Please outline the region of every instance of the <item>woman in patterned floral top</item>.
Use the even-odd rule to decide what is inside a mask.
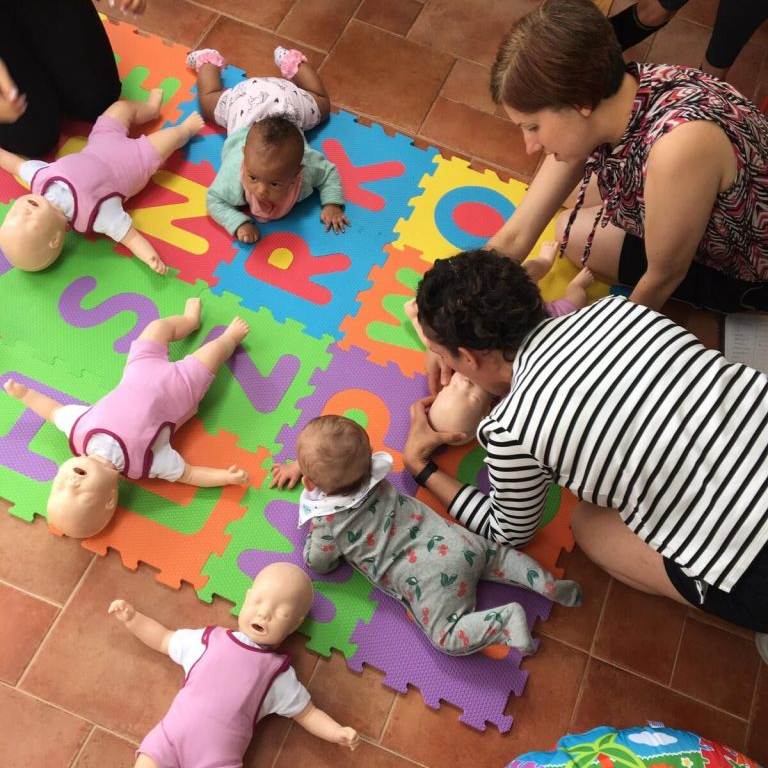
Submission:
[[[658,310],[670,296],[726,312],[747,308],[768,309],[768,118],[729,85],[697,70],[674,66],[630,63],[626,65],[610,24],[590,0],[549,0],[516,23],[500,48],[492,71],[491,94],[523,132],[527,153],[545,152],[545,159],[522,204],[489,244],[521,261],[580,178],[582,182],[575,207],[559,219],[563,252],[576,263],[585,263],[604,280],[632,285],[631,299]]]

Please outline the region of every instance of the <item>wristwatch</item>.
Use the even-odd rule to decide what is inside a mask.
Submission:
[[[430,476],[439,469],[436,463],[430,459],[419,473],[413,476],[414,481],[421,487],[425,487]]]

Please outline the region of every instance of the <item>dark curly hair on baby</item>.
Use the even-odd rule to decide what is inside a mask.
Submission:
[[[254,123],[251,130],[258,135],[265,144],[270,145],[280,145],[290,140],[303,142],[302,134],[295,124],[286,118],[281,116],[269,116]]]
[[[456,357],[459,347],[475,350],[500,350],[507,361],[511,361],[525,336],[548,316],[538,288],[521,266],[496,250],[475,250],[460,253],[450,258],[438,260],[424,276],[418,288],[416,298],[419,321],[427,337],[444,346]]]
[[[270,116],[253,123],[248,133],[246,141],[246,150],[262,147],[275,149],[284,148],[297,158],[297,162],[301,161],[304,149],[304,140],[302,132],[294,123],[282,116]]]

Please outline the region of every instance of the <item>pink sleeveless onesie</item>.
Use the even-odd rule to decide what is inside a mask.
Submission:
[[[74,198],[74,211],[71,223],[74,230],[81,233],[90,233],[101,203],[112,197],[129,198],[144,188],[154,173],[162,163],[162,159],[145,134],[135,139],[128,137],[126,126],[114,118],[102,115],[95,123],[88,139],[88,143],[82,151],[64,156],[38,171],[32,179],[31,188],[33,193],[42,195],[51,183],[58,181],[68,185]]]
[[[241,768],[244,754],[250,742],[264,698],[276,677],[289,667],[288,656],[242,644],[230,630],[219,627],[208,627],[203,634],[204,652],[188,673],[183,687],[176,696],[164,718],[143,740],[137,751],[149,756],[163,768]]]
[[[119,443],[124,456],[123,474],[130,479],[148,478],[153,458],[152,447],[160,431],[168,425],[172,433],[196,412],[199,403],[215,377],[198,358],[190,355],[177,362],[169,362],[166,346],[153,341],[138,339],[132,342],[122,378],[118,386],[98,401],[75,422],[70,434],[70,448],[75,455],[85,455],[89,439],[96,433],[107,433]]]

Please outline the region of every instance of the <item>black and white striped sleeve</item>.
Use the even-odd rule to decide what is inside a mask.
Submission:
[[[516,442],[505,438],[505,433],[495,432],[486,445],[487,455],[486,460],[492,490],[488,496],[472,485],[465,485],[452,500],[448,510],[452,517],[472,531],[490,540],[518,547],[528,543],[537,531],[551,478],[535,459]]]

